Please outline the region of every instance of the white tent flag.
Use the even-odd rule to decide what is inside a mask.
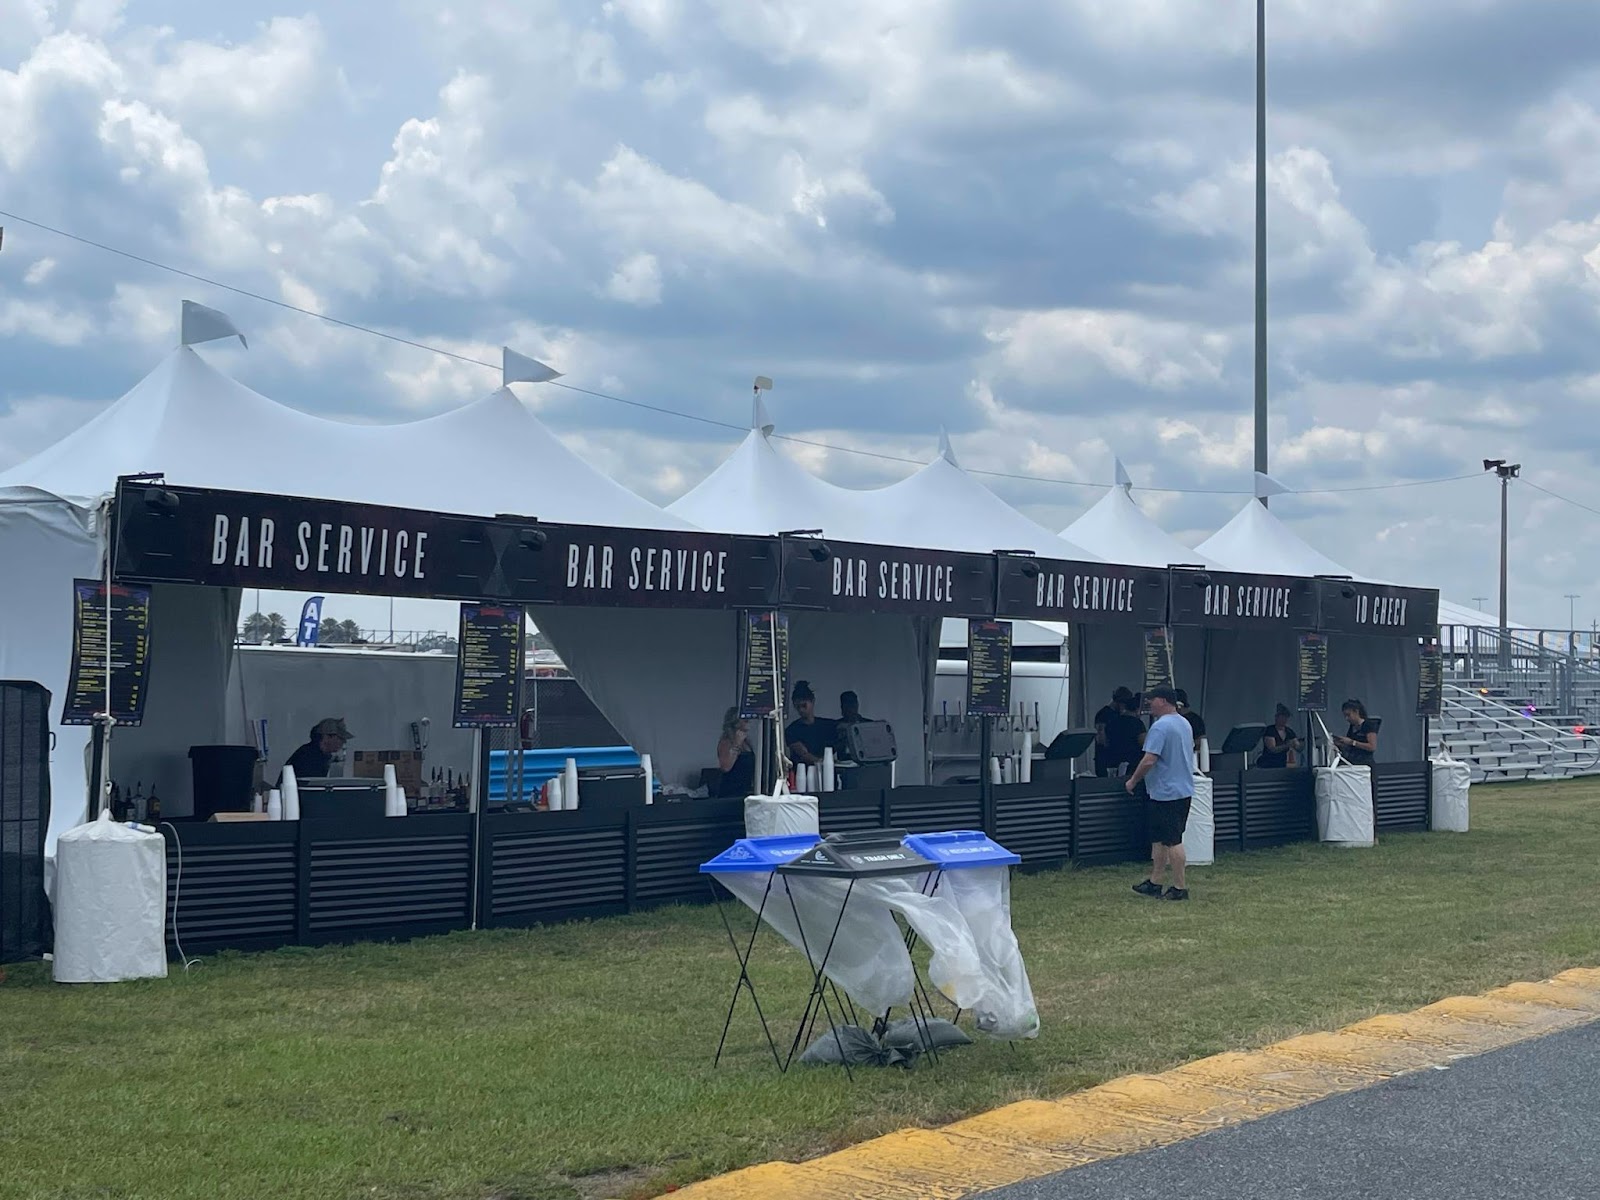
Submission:
[[[941,426],[939,433],[939,457],[953,465],[959,467],[959,462],[955,454],[947,429]]]
[[[247,340],[227,315],[219,311],[185,299],[182,303],[181,328],[181,345],[188,346],[237,336],[242,345],[248,348]]]
[[[775,431],[775,424],[771,418],[758,388],[755,394],[753,402],[751,428],[765,437],[769,437]]]
[[[1125,466],[1119,457],[1114,457],[1114,486],[1127,490],[1131,490],[1133,484],[1130,476]]]
[[[548,365],[512,350],[508,347],[502,347],[502,384],[507,385],[518,382],[535,383],[549,382],[562,377],[563,373],[555,370]]]
[[[1269,475],[1261,472],[1254,472],[1254,494],[1257,499],[1263,499],[1278,495],[1289,494],[1292,490]]]

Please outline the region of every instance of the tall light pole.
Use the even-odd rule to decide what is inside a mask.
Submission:
[[[1256,181],[1255,244],[1255,313],[1254,416],[1255,470],[1263,474],[1269,473],[1268,440],[1266,257],[1267,185],[1266,122],[1265,0],[1257,0],[1256,76]],[[1265,507],[1269,503],[1264,495],[1259,502]]]
[[[1509,666],[1508,643],[1508,495],[1509,481],[1520,476],[1520,464],[1511,464],[1504,460],[1492,460],[1484,459],[1482,464],[1485,471],[1494,471],[1501,483],[1500,528],[1499,621],[1501,666]]]
[[[1575,622],[1575,603],[1576,599],[1581,598],[1581,594],[1570,594],[1563,594],[1569,601],[1569,631],[1575,631],[1576,627]]]

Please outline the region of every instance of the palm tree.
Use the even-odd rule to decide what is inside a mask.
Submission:
[[[247,642],[258,645],[267,639],[270,633],[268,618],[260,612],[254,612],[245,619],[242,626],[242,637]]]
[[[286,621],[282,614],[275,612],[267,614],[266,618],[268,639],[274,643],[287,641],[288,637]]]

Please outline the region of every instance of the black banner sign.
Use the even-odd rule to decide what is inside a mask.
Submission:
[[[1005,715],[1010,712],[1012,663],[1012,624],[1005,621],[968,620],[968,645],[966,709],[968,713],[981,716]]]
[[[1284,630],[1310,629],[1316,626],[1316,590],[1311,579],[1176,568],[1171,571],[1170,624],[1180,626],[1243,629],[1280,628]]]
[[[1166,619],[1168,589],[1166,573],[1163,569],[1003,555],[999,556],[996,612],[1003,617],[1083,623],[1161,624]]]
[[[1419,681],[1416,715],[1425,717],[1436,718],[1442,715],[1444,679],[1442,650],[1438,638],[1423,638],[1420,647]]]
[[[107,710],[106,677],[109,641],[110,683],[109,711],[119,725],[141,725],[148,688],[150,634],[150,588],[114,584],[110,598],[110,625],[107,629],[107,589],[102,581],[77,579],[73,581],[74,645],[61,724],[69,726],[91,725],[94,715]]]
[[[517,516],[473,517],[341,502],[125,482],[118,497],[116,567],[118,580],[281,590],[608,607],[721,608],[771,605],[776,599],[778,571],[771,540],[679,531],[657,531],[551,524]]]
[[[1319,600],[1318,628],[1330,632],[1355,634],[1424,637],[1437,637],[1439,593],[1435,590],[1341,580],[1319,579],[1316,583]]]
[[[784,695],[789,675],[789,634],[787,614],[768,611],[741,613],[739,654],[740,702],[740,717],[747,719],[781,716],[784,708]]]
[[[1143,683],[1143,691],[1145,695],[1158,686],[1173,687],[1170,631],[1164,627],[1155,627],[1144,630]]]
[[[453,726],[457,728],[517,727],[519,720],[525,637],[524,609],[518,605],[461,604]]]
[[[877,612],[956,617],[991,617],[994,610],[994,556],[909,548],[896,548],[808,538],[785,538],[782,544],[783,562],[781,600],[784,607],[846,612]]]
[[[1297,672],[1297,712],[1325,712],[1328,707],[1329,644],[1326,635],[1313,632],[1301,632],[1298,637]]]

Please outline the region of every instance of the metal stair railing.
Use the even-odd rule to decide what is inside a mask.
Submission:
[[[1446,684],[1446,693],[1456,693],[1458,697],[1469,697],[1481,704],[1493,705],[1517,716],[1524,723],[1520,724],[1478,711],[1472,712],[1468,719],[1492,721],[1496,727],[1514,731],[1518,736],[1517,740],[1524,743],[1530,740],[1540,744],[1551,755],[1576,753],[1576,748],[1559,744],[1556,740],[1576,736],[1566,733],[1559,728],[1526,716],[1511,706],[1456,684]],[[1447,747],[1451,736],[1440,730],[1437,734],[1441,747]],[[1466,708],[1462,700],[1458,698],[1452,702]],[[1473,754],[1465,753],[1462,757],[1473,758]]]

